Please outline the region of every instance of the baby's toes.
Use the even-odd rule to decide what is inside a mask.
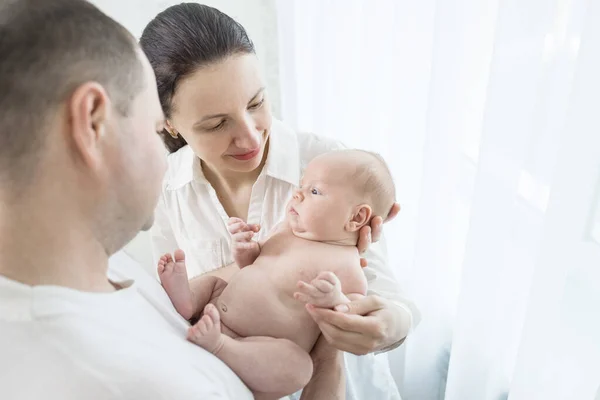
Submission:
[[[199,322],[195,324],[188,329],[188,333],[187,336],[189,340],[197,339],[197,338],[202,336],[203,335],[202,328],[203,324],[198,321]]]
[[[209,316],[205,315],[200,319],[198,326],[199,324],[199,330],[202,335],[206,335],[212,328],[213,327],[212,320]]]

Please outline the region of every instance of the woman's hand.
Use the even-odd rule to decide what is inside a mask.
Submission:
[[[343,353],[329,344],[321,334],[310,354],[314,364],[313,376],[308,384],[302,391],[301,400],[341,400],[345,399],[345,379]]]
[[[410,316],[406,310],[393,302],[375,295],[369,295],[350,303],[338,306],[337,310],[333,310],[307,305],[307,310],[321,330],[322,334],[330,344],[340,350],[359,355],[363,355],[384,349],[403,340],[406,336],[410,328]]]
[[[380,216],[376,216],[371,220],[371,224],[368,226],[364,226],[359,232],[359,237],[357,245],[358,249],[361,254],[365,252],[368,248],[370,244],[378,241],[380,237],[382,232],[382,228],[383,224],[392,220],[396,217],[400,210],[400,205],[397,203],[395,203],[386,217],[385,220]]]

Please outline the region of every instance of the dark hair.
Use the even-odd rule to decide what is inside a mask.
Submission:
[[[148,58],[156,76],[160,101],[166,118],[172,114],[172,100],[178,84],[183,78],[193,73],[199,68],[219,62],[231,55],[239,53],[255,53],[254,46],[242,25],[227,15],[212,7],[195,3],[183,3],[168,8],[156,16],[145,28],[140,39],[140,45]],[[175,139],[165,129],[159,134],[171,154],[187,144],[180,135]]]
[[[104,86],[118,111],[124,115],[128,113],[131,101],[145,85],[136,40],[126,29],[85,0],[11,0],[3,1],[0,11],[0,177],[18,182],[32,175],[46,139],[45,128],[59,106],[84,82],[94,81]]]

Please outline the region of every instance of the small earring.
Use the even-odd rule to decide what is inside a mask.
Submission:
[[[178,137],[178,132],[177,134],[174,130],[170,129],[167,129],[167,130],[172,138],[177,139]]]

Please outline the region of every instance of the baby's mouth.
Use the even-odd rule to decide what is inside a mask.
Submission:
[[[289,213],[293,215],[297,215],[295,216],[299,215],[297,211],[295,210],[293,206],[291,206],[289,210]]]

